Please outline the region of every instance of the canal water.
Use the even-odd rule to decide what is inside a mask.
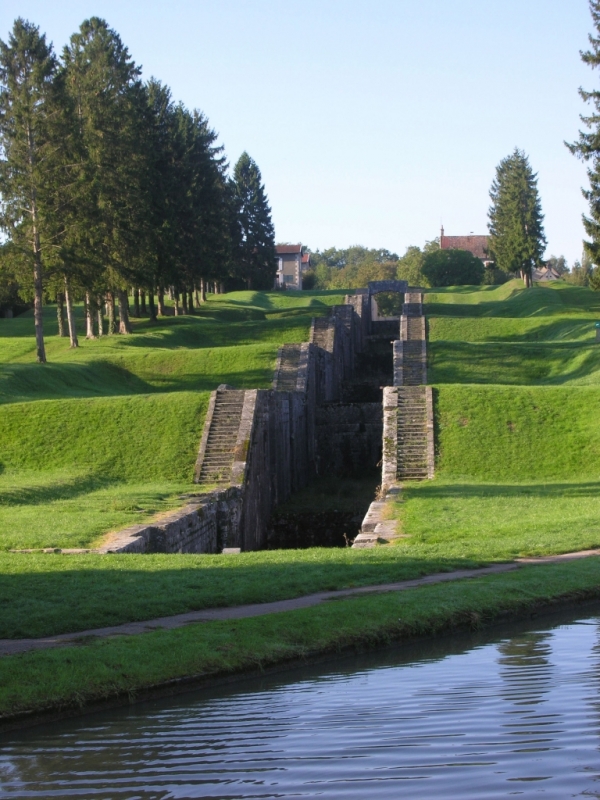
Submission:
[[[263,677],[217,688],[0,736],[0,798],[93,798],[97,800],[157,800],[165,798],[332,798],[364,800],[407,798],[545,798],[600,797],[600,608],[504,629],[482,637],[442,639]]]

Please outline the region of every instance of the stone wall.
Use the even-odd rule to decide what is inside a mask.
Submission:
[[[239,488],[231,487],[225,490],[214,492],[194,499],[190,497],[187,505],[165,515],[149,524],[141,524],[129,527],[117,533],[101,548],[96,552],[105,553],[116,552],[127,553],[219,553],[237,533],[242,515],[242,493]]]
[[[339,402],[344,382],[353,379],[355,354],[361,351],[370,323],[368,297],[363,295],[344,304],[332,307],[327,317],[313,320],[310,342],[279,352],[273,390],[246,390],[239,428],[233,449],[234,457],[229,488],[199,496],[183,508],[149,525],[134,526],[114,536],[103,552],[220,552],[224,547],[251,550],[264,546],[268,520],[274,507],[287,499],[292,492],[301,489],[317,471],[335,470],[339,474],[362,470],[367,463],[376,466],[381,456],[381,404],[353,404],[322,408],[323,403]],[[200,474],[203,455],[206,451],[211,417],[209,413],[203,434],[195,475]],[[296,373],[294,377],[285,358],[292,359]],[[281,392],[277,388],[279,377],[287,388]],[[212,394],[210,408],[214,408],[216,393]]]
[[[321,475],[332,474],[343,477],[364,474],[365,470],[374,470],[380,465],[382,454],[383,412],[381,403],[351,403],[320,406],[316,411],[317,473]]]

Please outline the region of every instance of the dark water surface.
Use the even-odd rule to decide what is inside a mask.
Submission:
[[[137,800],[179,798],[339,798],[343,800],[389,798],[547,798],[600,797],[600,610],[596,608],[572,616],[505,628],[483,637],[444,639],[331,663],[73,720],[0,737],[0,798],[81,798]]]

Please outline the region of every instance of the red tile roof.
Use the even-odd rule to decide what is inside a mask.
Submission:
[[[306,264],[310,263],[310,254],[308,253],[306,253],[302,255],[302,264]]]
[[[441,249],[457,249],[469,251],[475,256],[483,260],[488,260],[487,247],[488,237],[484,235],[452,236],[442,235],[440,241],[440,245]]]
[[[276,245],[276,251],[278,255],[293,254],[297,254],[302,252],[302,247],[301,243],[296,245]]]

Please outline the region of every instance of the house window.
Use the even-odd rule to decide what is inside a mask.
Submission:
[[[295,283],[295,275],[293,274],[283,274],[283,279],[285,283]]]

